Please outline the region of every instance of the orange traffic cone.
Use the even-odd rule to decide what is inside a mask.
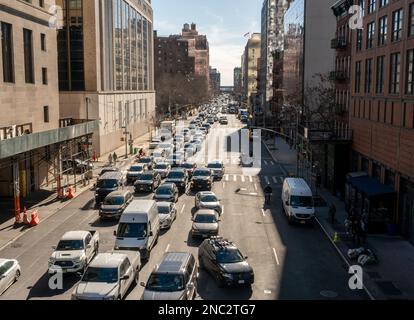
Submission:
[[[24,208],[23,219],[23,223],[27,225],[29,224],[28,216],[27,214],[27,210],[25,206]]]
[[[16,213],[15,218],[15,224],[19,224],[23,221],[21,219],[21,215],[20,213]]]
[[[67,194],[66,198],[69,199],[69,200],[74,198],[73,194],[72,193],[72,189],[70,185],[67,190]]]
[[[32,212],[31,217],[30,225],[33,227],[33,226],[37,226],[38,225],[40,221],[38,213],[38,211],[36,210]]]

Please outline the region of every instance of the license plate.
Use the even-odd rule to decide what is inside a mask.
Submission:
[[[306,221],[302,221],[299,223],[303,224],[306,224]]]
[[[245,280],[240,280],[239,279],[238,284],[245,284]]]

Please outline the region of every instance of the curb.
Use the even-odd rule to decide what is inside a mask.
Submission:
[[[274,162],[278,164],[281,170],[285,176],[288,176],[288,172],[279,161],[273,154],[267,145],[266,142],[262,141],[262,143],[265,147],[268,152],[272,158]]]

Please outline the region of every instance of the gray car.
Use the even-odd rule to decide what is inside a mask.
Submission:
[[[178,200],[179,196],[179,192],[177,186],[173,183],[164,183],[157,189],[154,195],[154,200],[156,201],[171,202],[176,203]]]
[[[217,236],[219,232],[219,214],[215,210],[209,209],[199,209],[195,214],[193,218],[193,223],[192,227],[191,234],[193,238],[208,238],[212,236]]]
[[[159,217],[160,225],[160,229],[162,230],[171,228],[171,227],[177,216],[177,212],[175,203],[169,202],[158,202],[157,205]]]
[[[208,191],[204,191],[196,194],[195,199],[195,207],[198,209],[212,209],[216,211],[221,215],[222,213],[222,208],[220,202],[220,201],[215,194],[215,193]]]
[[[217,180],[218,180],[222,179],[225,173],[225,170],[224,165],[222,161],[221,161],[218,160],[210,162],[207,166],[207,168],[211,170],[213,177]]]
[[[121,191],[116,191],[109,194],[104,200],[101,206],[99,211],[99,215],[101,219],[119,219],[125,209],[133,200],[133,196],[131,192],[127,190],[119,190]]]
[[[148,283],[141,283],[141,286],[145,287],[141,300],[162,300],[166,301],[179,300],[191,300],[195,299],[197,292],[198,268],[195,257],[191,253],[179,252],[167,252],[164,256],[161,262],[156,265],[149,278]]]
[[[160,174],[161,178],[166,178],[170,172],[171,168],[171,165],[165,162],[159,162],[161,163],[156,163],[154,167],[154,171]]]

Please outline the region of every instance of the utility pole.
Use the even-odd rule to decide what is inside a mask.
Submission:
[[[124,125],[125,129],[124,136],[125,134],[125,159],[129,158],[128,157],[128,117],[127,110],[128,112],[127,106],[127,102],[125,105],[125,121]]]
[[[86,102],[86,119],[88,123],[89,120],[89,106],[90,98],[88,97],[85,98]]]

